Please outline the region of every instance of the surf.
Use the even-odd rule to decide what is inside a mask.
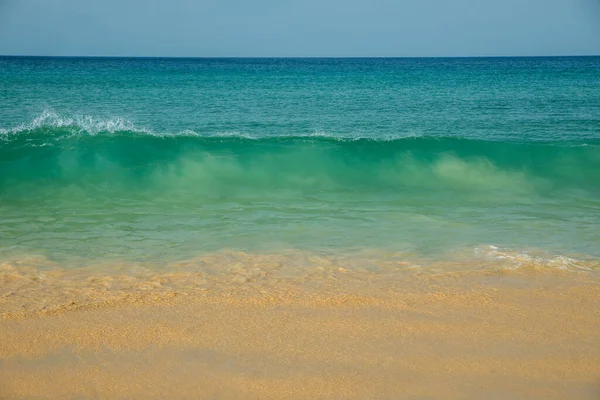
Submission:
[[[193,191],[197,194],[212,192],[219,188],[235,192],[244,188],[309,191],[369,189],[377,191],[411,189],[461,190],[465,193],[500,190],[520,192],[553,193],[561,190],[580,191],[596,198],[600,192],[596,171],[600,170],[600,142],[549,141],[497,141],[468,139],[459,137],[408,137],[402,136],[372,137],[364,136],[346,137],[333,134],[262,136],[254,137],[241,134],[203,135],[191,131],[160,134],[148,129],[133,128],[133,124],[119,119],[97,120],[90,118],[63,119],[53,116],[37,119],[27,126],[4,133],[0,145],[0,187],[6,197],[12,188],[21,185],[33,185],[32,191],[50,185],[62,186],[69,185],[114,187],[179,191]]]

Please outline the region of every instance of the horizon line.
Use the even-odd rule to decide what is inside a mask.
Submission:
[[[0,57],[7,58],[103,58],[142,59],[446,59],[469,58],[560,58],[593,57],[600,57],[600,54],[587,54],[555,55],[486,55],[464,56],[460,55],[454,56],[134,56],[112,55],[38,55],[16,54],[0,54]]]

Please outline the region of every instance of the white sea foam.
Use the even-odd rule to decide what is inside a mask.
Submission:
[[[211,134],[207,134],[203,135],[198,134],[198,136],[207,137],[230,138],[240,138],[252,140],[256,140],[260,139],[259,137],[245,133],[237,131],[224,131],[215,133]]]
[[[365,140],[370,141],[392,141],[402,139],[418,138],[423,136],[415,132],[392,134],[374,137],[363,133],[353,133],[339,134],[319,129],[309,133],[292,133],[281,135],[258,135],[236,130],[212,132],[203,132],[188,128],[180,131],[160,132],[148,127],[137,125],[127,119],[120,116],[114,116],[105,118],[82,114],[66,115],[61,114],[51,109],[46,109],[28,123],[24,123],[10,127],[0,128],[0,139],[6,139],[10,135],[26,134],[41,128],[66,128],[68,133],[64,137],[83,135],[97,135],[103,133],[130,132],[160,137],[180,137],[227,138],[237,138],[249,140],[258,140],[270,138],[296,138],[300,139],[321,138],[344,142]]]
[[[57,128],[70,128],[70,132],[74,134],[84,134],[95,135],[101,132],[115,133],[121,131],[126,131],[149,134],[155,134],[152,130],[143,127],[139,127],[127,119],[120,117],[100,118],[87,115],[81,115],[65,116],[50,110],[44,110],[41,114],[36,117],[28,124],[22,124],[9,128],[0,128],[0,134],[5,135],[25,133],[44,127]]]
[[[511,269],[517,269],[526,266],[530,266],[542,268],[550,268],[564,270],[582,270],[589,271],[593,270],[583,264],[583,261],[561,255],[537,254],[530,251],[517,251],[506,248],[501,248],[491,245],[478,247],[475,250],[476,255],[482,256],[485,258],[496,260],[504,260],[508,262]]]
[[[307,134],[292,135],[293,137],[306,138],[327,138],[339,141],[358,141],[362,140],[384,142],[393,141],[401,139],[405,139],[420,138],[424,136],[416,132],[406,132],[402,133],[373,136],[361,133],[339,134],[335,134],[322,130],[315,130],[314,132]]]

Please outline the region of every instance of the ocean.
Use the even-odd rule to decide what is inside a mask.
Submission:
[[[182,267],[203,274],[223,274],[235,268],[244,270],[243,279],[266,279],[276,268],[292,275],[330,268],[338,270],[433,272],[533,268],[582,271],[600,269],[600,57],[498,58],[213,59],[0,57],[0,265],[12,275],[26,267],[33,277],[50,270],[75,271],[91,268],[95,271],[167,271]]]

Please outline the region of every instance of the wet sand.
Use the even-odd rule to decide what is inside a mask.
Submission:
[[[197,291],[178,291],[157,295],[150,290],[116,300],[30,309],[13,304],[23,299],[13,290],[14,302],[4,295],[3,317],[0,321],[0,399],[133,398],[294,399],[318,398],[329,399],[600,399],[600,279],[592,273],[541,273],[477,274],[451,274],[420,276],[407,291],[399,284],[366,283],[362,285],[331,283],[315,288],[299,285],[267,286],[254,283],[214,287]],[[27,311],[14,312],[20,307]]]

